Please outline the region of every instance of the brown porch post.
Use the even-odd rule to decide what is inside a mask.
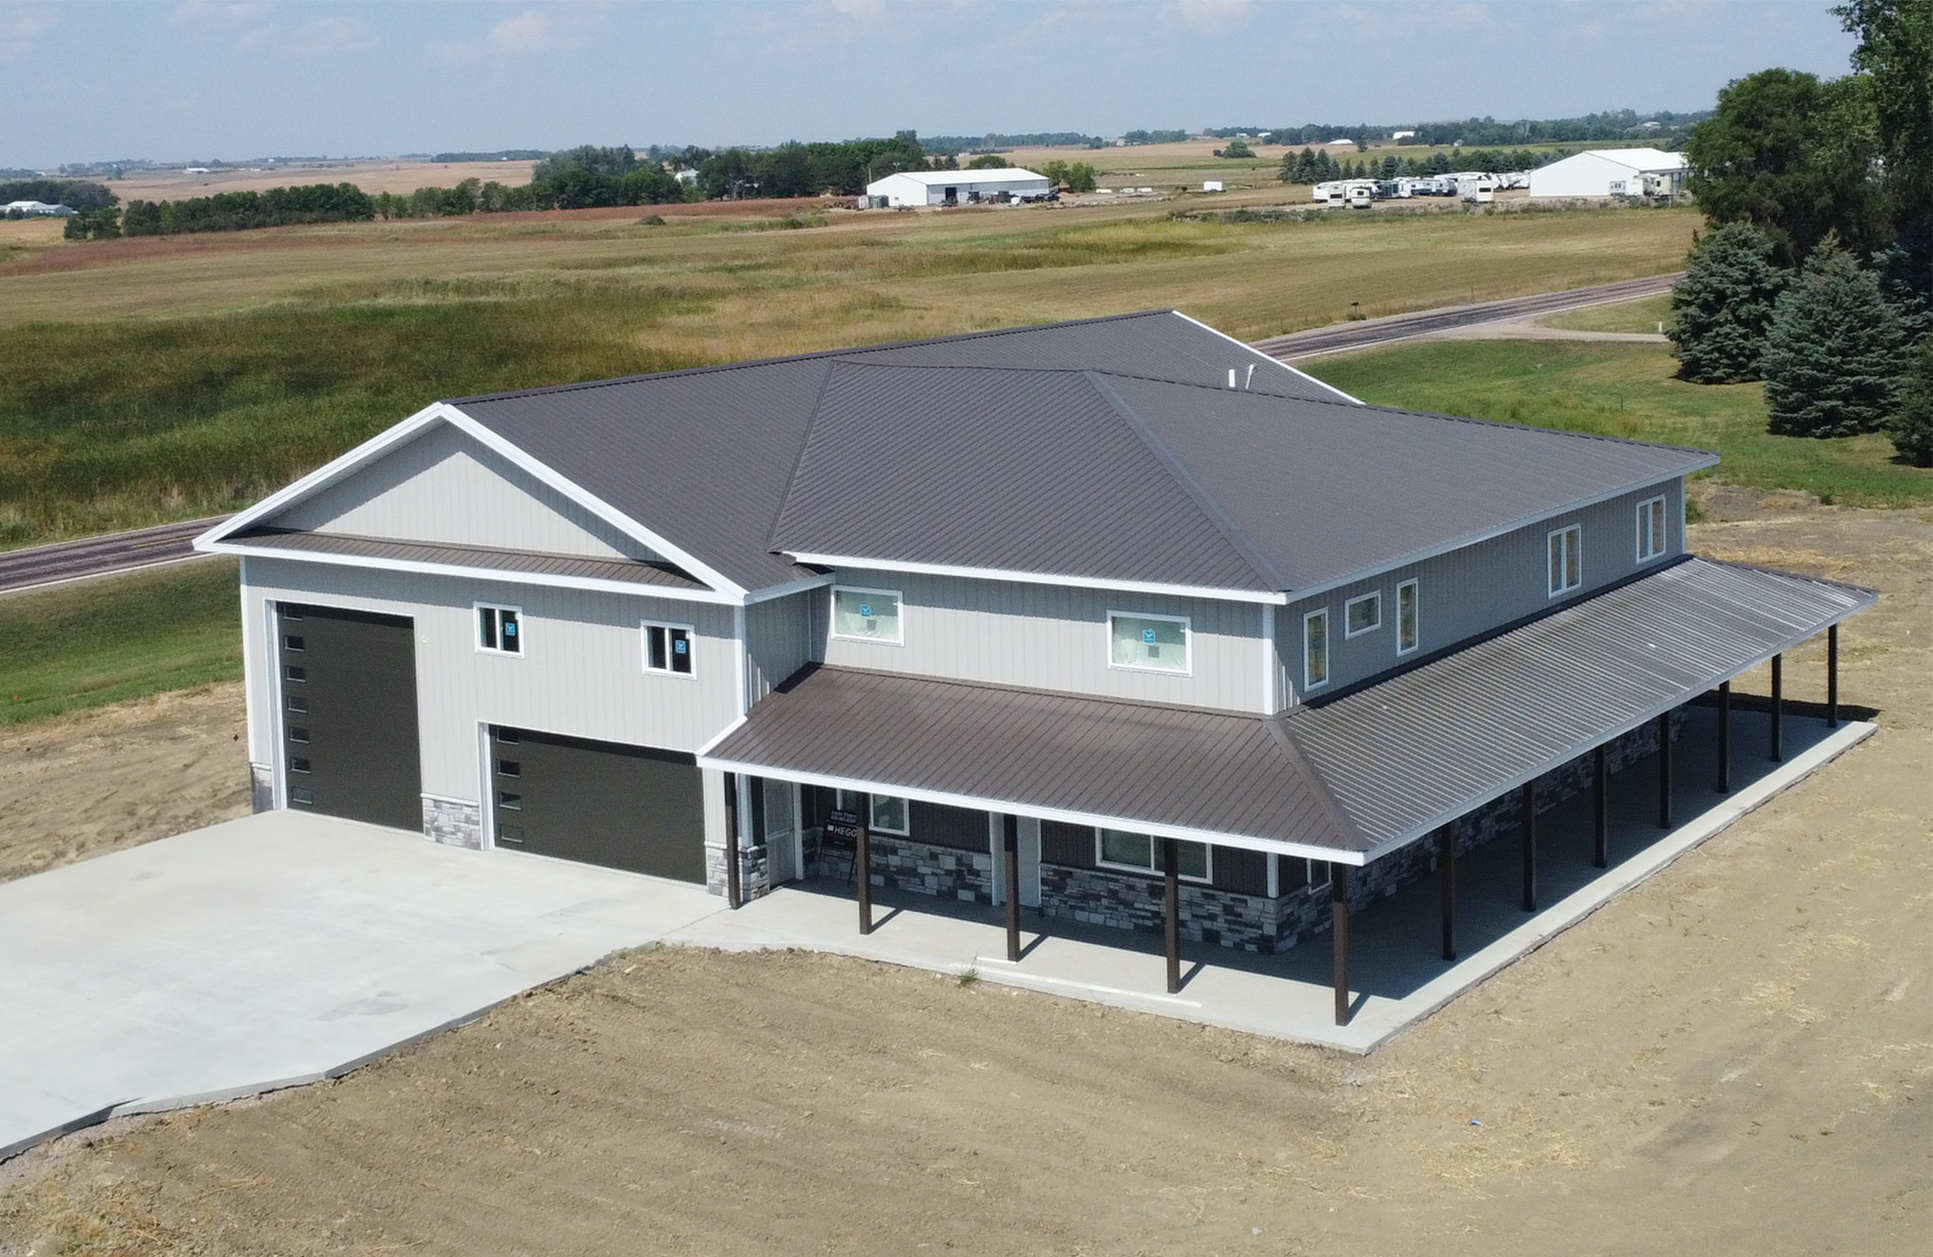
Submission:
[[[1599,744],[1594,750],[1594,865],[1601,869],[1608,867],[1608,749],[1606,744]]]
[[[1018,889],[1018,817],[1008,814],[1003,817],[1003,875],[1005,887],[1005,916],[1007,943],[1007,960],[1018,963],[1020,957],[1020,915]]]
[[[1522,869],[1522,905],[1525,912],[1537,912],[1537,842],[1536,819],[1536,786],[1533,780],[1524,784],[1521,791]]]
[[[743,898],[739,846],[740,813],[737,778],[737,774],[725,773],[724,778],[726,809],[726,828],[724,862],[724,877],[726,884],[726,895],[729,908],[736,910],[742,906]]]
[[[1347,883],[1348,866],[1339,863],[1331,865],[1331,893],[1334,1003],[1335,1023],[1339,1026],[1347,1026],[1349,1019],[1349,945],[1348,934],[1349,916]]]
[[[1771,663],[1770,734],[1769,758],[1775,762],[1783,762],[1782,716],[1783,699],[1782,668],[1783,653],[1773,656]]]
[[[1438,832],[1442,916],[1441,929],[1442,958],[1446,961],[1457,960],[1455,937],[1456,871],[1456,845],[1453,827],[1445,824]]]
[[[1670,829],[1672,825],[1672,767],[1671,712],[1667,711],[1658,717],[1659,755],[1659,826],[1663,829]]]
[[[1178,841],[1172,838],[1162,838],[1162,851],[1164,882],[1164,925],[1167,989],[1171,995],[1181,990],[1179,933]]]
[[[1730,752],[1731,730],[1731,683],[1727,681],[1720,684],[1718,692],[1718,761],[1716,786],[1719,793],[1729,793],[1731,789],[1731,757]]]
[[[1839,725],[1838,703],[1838,663],[1839,647],[1838,634],[1839,626],[1835,623],[1828,628],[1827,681],[1827,721],[1829,727],[1835,728]]]
[[[855,880],[861,935],[870,934],[874,928],[870,882],[870,851],[869,824],[862,822],[857,828],[854,863]]]

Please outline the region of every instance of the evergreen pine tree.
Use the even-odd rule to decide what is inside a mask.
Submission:
[[[1880,291],[1876,277],[1829,236],[1810,254],[1799,276],[1777,300],[1761,360],[1772,434],[1833,437],[1877,431],[1891,414],[1903,356],[1897,316]]]
[[[1923,337],[1911,352],[1907,366],[1897,385],[1895,411],[1886,424],[1886,431],[1899,454],[1917,467],[1933,467],[1933,336]]]
[[[1779,294],[1788,282],[1789,274],[1771,261],[1775,245],[1765,233],[1745,223],[1723,225],[1697,239],[1689,256],[1685,275],[1672,287],[1670,338],[1680,365],[1678,375],[1687,381],[1709,384],[1757,380],[1764,339]]]

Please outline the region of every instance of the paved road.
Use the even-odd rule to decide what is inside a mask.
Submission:
[[[1412,339],[1434,332],[1486,323],[1510,321],[1574,308],[1657,295],[1667,292],[1680,275],[1672,274],[1473,305],[1441,308],[1302,331],[1254,342],[1254,348],[1281,360],[1296,360]]]
[[[1280,360],[1296,360],[1406,340],[1449,329],[1515,320],[1558,311],[1666,293],[1679,276],[1673,274],[1466,306],[1442,308],[1307,330],[1256,342],[1254,347]],[[0,593],[128,571],[193,557],[191,538],[227,517],[210,518],[8,552],[0,553]]]

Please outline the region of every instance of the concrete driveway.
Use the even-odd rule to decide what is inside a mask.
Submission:
[[[0,1159],[55,1134],[110,1117],[242,1095],[337,1075],[403,1043],[465,1021],[522,991],[571,972],[617,949],[645,944],[723,909],[723,900],[696,887],[521,854],[444,848],[407,833],[325,817],[279,811],[227,823],[0,885]]]

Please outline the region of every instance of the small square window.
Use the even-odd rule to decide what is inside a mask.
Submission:
[[[311,761],[304,757],[290,757],[288,761],[288,768],[292,773],[310,774],[312,770]]]
[[[314,801],[312,791],[308,788],[291,786],[289,790],[289,796],[291,804],[297,806],[312,806]]]
[[[1582,583],[1581,562],[1581,525],[1573,525],[1548,533],[1548,595],[1554,597],[1580,587]]]
[[[481,604],[477,604],[478,624],[478,649],[484,652],[511,655],[522,655],[521,612],[519,608]]]
[[[899,592],[854,588],[835,587],[832,593],[832,634],[836,637],[896,644],[902,643],[901,598]]]
[[[645,656],[645,667],[647,671],[690,677],[693,673],[693,629],[689,626],[649,623],[643,625]]]
[[[1381,625],[1381,592],[1373,592],[1345,601],[1345,638],[1352,638],[1378,629]]]
[[[519,778],[521,774],[521,766],[519,761],[504,759],[498,759],[497,771],[500,776],[511,778]]]
[[[515,845],[522,845],[524,841],[524,827],[517,825],[500,825],[497,830],[496,837],[498,841]]]
[[[298,635],[289,634],[284,636],[283,642],[285,650],[293,652],[305,652],[305,637]]]
[[[305,713],[309,710],[306,697],[291,694],[285,697],[285,710],[292,713]]]
[[[511,811],[521,811],[523,806],[521,794],[517,793],[498,791],[497,796],[497,804],[500,809]]]
[[[876,832],[903,835],[909,833],[907,799],[895,796],[871,795],[870,800],[870,811],[869,828]]]
[[[1132,613],[1109,612],[1110,665],[1115,667],[1183,674],[1189,673],[1190,622],[1187,618]]]
[[[287,665],[284,670],[285,679],[292,682],[306,682],[308,676],[304,667],[293,665]]]

